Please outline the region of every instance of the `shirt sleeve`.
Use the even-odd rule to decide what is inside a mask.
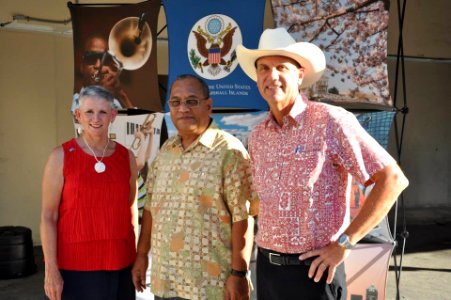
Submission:
[[[256,133],[257,132],[253,131],[249,134],[248,144],[248,148],[250,159],[250,168],[249,175],[251,179],[251,190],[253,194],[253,199],[254,200],[249,203],[249,214],[254,217],[258,216],[259,212],[259,206],[260,202],[256,188],[254,184],[253,178],[255,178],[255,167],[253,157],[253,150],[254,142]]]
[[[244,148],[241,150],[237,149],[229,150],[229,152],[226,156],[223,166],[224,190],[224,198],[229,211],[232,217],[232,222],[237,222],[246,219],[250,213],[250,215],[255,215],[258,211],[258,199],[255,192],[251,189],[252,181],[249,156],[247,152]]]
[[[151,211],[152,192],[153,190],[156,174],[156,169],[157,167],[158,155],[152,162],[149,168],[146,181],[147,197],[144,205],[144,209]]]
[[[327,139],[332,141],[332,148],[338,159],[345,169],[358,181],[366,186],[371,184],[370,178],[376,173],[385,167],[396,162],[393,158],[360,124],[357,119],[352,113],[348,112],[342,109],[335,117],[331,118],[331,122],[329,134],[332,135]]]

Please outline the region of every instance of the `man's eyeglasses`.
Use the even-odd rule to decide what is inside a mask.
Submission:
[[[83,56],[83,63],[87,65],[96,65],[99,60],[103,66],[113,67],[119,69],[120,67],[120,62],[115,59],[110,53],[106,52],[86,51]]]
[[[186,101],[176,100],[172,100],[168,101],[169,106],[172,108],[177,108],[181,106],[182,104],[186,106],[188,108],[198,107],[201,101],[204,100],[208,99],[208,97],[207,97],[203,99],[191,98],[184,100]]]

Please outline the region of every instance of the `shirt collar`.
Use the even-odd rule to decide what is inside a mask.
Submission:
[[[296,99],[293,106],[290,111],[288,115],[283,118],[284,125],[290,123],[292,123],[299,124],[301,120],[300,120],[299,116],[304,112],[307,106],[308,102],[308,100],[306,96],[302,94],[300,94]],[[267,127],[273,127],[280,128],[273,115],[270,111],[269,113],[266,119],[265,118],[265,123]]]
[[[218,128],[213,119],[206,131],[201,134],[198,139],[198,142],[209,148],[210,148],[213,146],[216,136]]]
[[[199,143],[205,146],[206,147],[210,148],[213,146],[218,128],[214,120],[212,120],[206,130],[189,146],[186,150],[190,149],[194,147]],[[180,135],[177,134],[173,140],[169,142],[172,146],[177,146],[183,149]]]

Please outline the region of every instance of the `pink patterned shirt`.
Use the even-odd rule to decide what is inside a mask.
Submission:
[[[288,116],[284,117],[281,128],[270,113],[266,119],[255,127],[249,138],[249,152],[251,156],[254,186],[260,198],[259,221],[259,228],[256,239],[258,246],[284,253],[301,253],[326,246],[338,236],[349,224],[349,207],[350,175],[354,176],[356,180],[367,185],[371,184],[370,177],[378,171],[395,161],[360,125],[354,115],[342,108],[321,103],[309,101],[299,96]]]

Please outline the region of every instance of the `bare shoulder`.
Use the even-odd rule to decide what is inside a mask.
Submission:
[[[53,176],[57,175],[62,174],[62,172],[64,164],[64,151],[62,146],[56,146],[51,152],[45,167],[45,171],[44,175],[48,175]]]
[[[129,156],[130,160],[132,161],[133,160],[134,161],[135,160],[135,156],[132,150],[128,149],[127,149]]]
[[[52,149],[49,158],[48,163],[57,164],[61,163],[61,165],[64,161],[64,150],[62,146],[60,145]]]
[[[51,152],[49,158],[45,167],[43,176],[42,180],[43,196],[45,193],[47,199],[49,192],[52,196],[53,193],[59,193],[63,185],[64,179],[63,171],[64,167],[64,151],[62,146],[56,146]]]

